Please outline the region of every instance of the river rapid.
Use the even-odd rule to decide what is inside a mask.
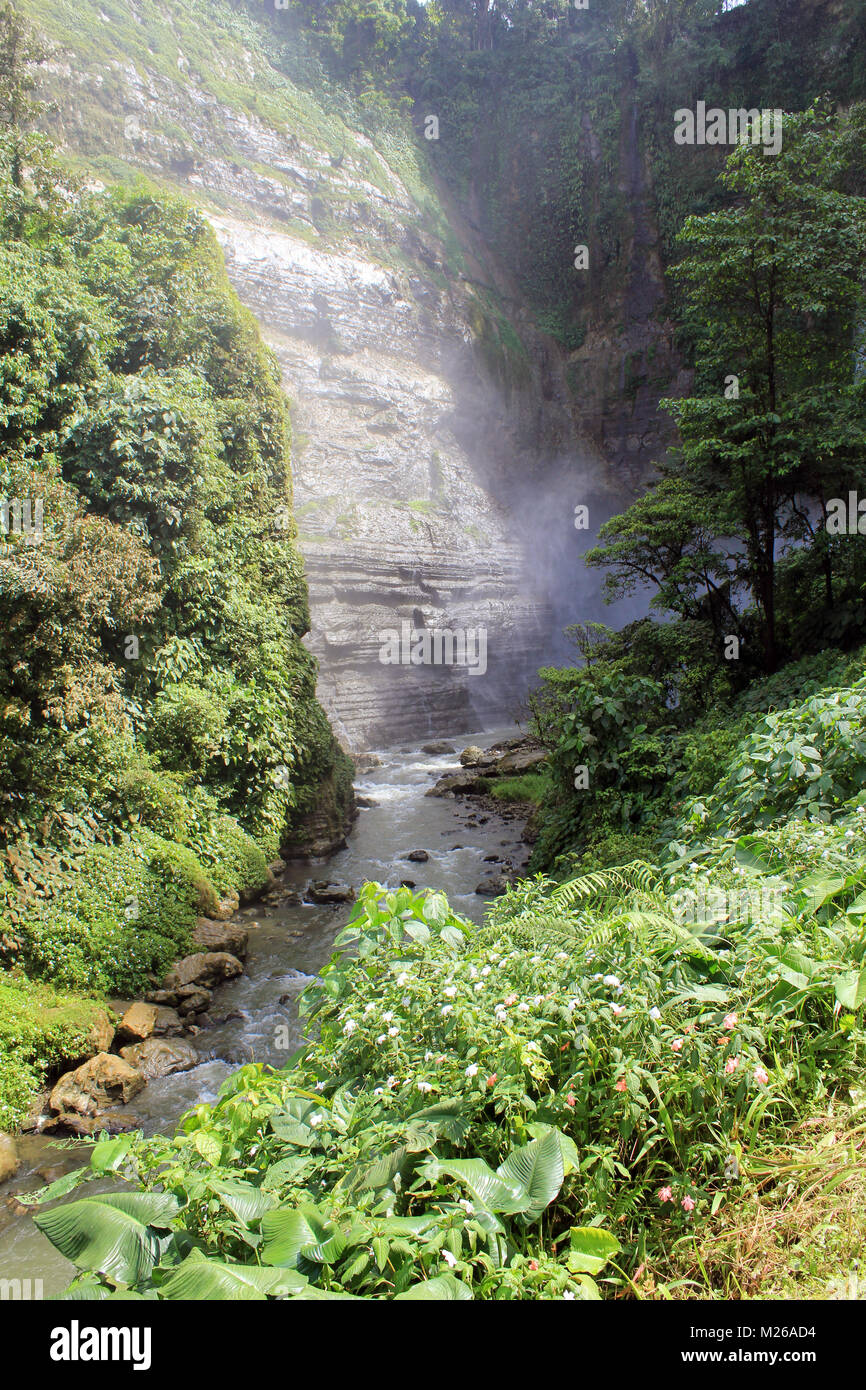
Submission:
[[[521,839],[522,821],[482,810],[471,801],[425,796],[438,777],[460,768],[457,754],[429,755],[416,746],[377,751],[382,764],[356,777],[355,789],[363,804],[346,845],[322,864],[290,863],[280,881],[280,892],[303,891],[313,878],[345,883],[357,891],[364,882],[374,880],[396,889],[404,879],[445,892],[456,912],[478,923],[482,920],[489,900],[474,893],[480,880],[524,865],[529,851]],[[237,913],[237,920],[250,928],[246,972],[216,991],[213,1008],[214,1022],[193,1040],[203,1062],[192,1070],[151,1081],[128,1108],[145,1133],[172,1132],[180,1116],[195,1104],[213,1100],[223,1079],[245,1062],[256,1061],[279,1068],[304,1039],[295,1004],[302,989],[329,958],[334,940],[352,911],[351,903],[335,905],[253,905]],[[36,1133],[17,1140],[22,1165],[16,1178],[0,1189],[0,1278],[41,1280],[41,1295],[48,1298],[63,1290],[75,1270],[34,1227],[31,1214],[16,1201],[14,1193],[33,1190],[86,1160],[88,1146],[59,1147],[57,1140]],[[520,733],[510,726],[460,738],[454,747],[491,743]],[[426,850],[428,862],[411,862],[405,857],[414,850]]]

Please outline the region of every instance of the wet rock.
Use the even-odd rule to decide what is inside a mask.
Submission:
[[[362,774],[382,765],[382,760],[376,753],[363,753],[352,756],[356,773]]]
[[[147,1002],[159,1006],[173,1008],[177,1003],[177,992],[170,990],[161,989],[148,992],[145,996]]]
[[[401,886],[404,886],[410,889],[414,889],[416,886],[416,882],[413,880],[403,878],[405,879],[401,879]]]
[[[200,1063],[200,1055],[191,1045],[183,1041],[149,1037],[142,1042],[122,1048],[121,1057],[144,1076],[148,1080],[192,1069]]]
[[[354,900],[355,894],[353,889],[349,885],[327,881],[314,881],[308,887],[306,894],[306,900],[317,904],[330,904],[346,902]]]
[[[446,741],[437,741],[422,745],[421,751],[429,755],[435,756],[444,755],[452,755],[456,753],[455,747]]]
[[[356,805],[360,808],[373,808],[379,806],[380,803],[374,798],[365,796],[357,795],[356,798]]]
[[[205,989],[209,989],[244,972],[242,962],[233,954],[225,951],[194,953],[177,962],[165,978],[164,985],[167,990],[176,992],[180,998],[183,988],[192,985]]]
[[[501,877],[489,877],[481,880],[474,890],[477,895],[488,896],[498,896],[506,891],[506,885]]]
[[[158,1009],[155,1004],[136,1001],[124,1012],[117,1031],[120,1039],[125,1042],[137,1042],[149,1037],[154,1030]]]
[[[247,955],[249,935],[247,928],[231,921],[216,921],[205,918],[198,918],[193,933],[193,944],[206,952],[227,952],[242,960]]]
[[[469,745],[460,753],[459,760],[462,766],[467,767],[472,767],[477,766],[484,756],[483,750],[478,745]]]
[[[0,1132],[0,1183],[4,1182],[14,1176],[20,1165],[20,1160],[14,1140],[8,1135]]]
[[[495,854],[490,854],[485,856],[483,862],[488,863],[500,863],[501,861],[499,856]]]
[[[121,1058],[107,1053],[100,1053],[75,1070],[64,1074],[57,1082],[50,1095],[49,1106],[53,1112],[65,1115],[93,1116],[105,1105],[125,1104],[145,1086],[145,1078],[139,1071]]]
[[[44,1126],[44,1132],[67,1131],[79,1137],[92,1138],[103,1132],[115,1134],[132,1130],[140,1127],[140,1121],[136,1116],[119,1113],[105,1113],[99,1112],[91,1116],[71,1112],[60,1114],[50,1119]]]
[[[184,1028],[179,1014],[175,1008],[171,1007],[159,1006],[157,1011],[152,1035],[156,1037],[172,1036],[180,1033]]]
[[[457,794],[470,794],[480,790],[478,777],[473,774],[464,772],[457,774],[448,774],[439,779],[424,795],[434,797],[442,797]]]
[[[409,861],[423,863],[428,862],[430,857],[428,851],[421,849],[417,850],[413,850],[404,857]]]
[[[275,877],[284,872],[287,866],[285,861],[281,859],[277,859],[268,866],[268,872]]]
[[[178,1014],[187,1019],[191,1015],[204,1013],[209,1007],[212,1001],[212,994],[209,989],[194,985],[189,985],[181,988],[178,992],[179,999],[178,1006]]]

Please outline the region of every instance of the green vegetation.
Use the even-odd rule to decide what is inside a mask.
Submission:
[[[105,1018],[105,1010],[90,1000],[0,972],[0,1130],[12,1129],[25,1118],[34,1095],[52,1068],[59,1069],[62,1063],[74,1064],[93,1052],[90,1034]]]
[[[350,795],[350,770],[315,699],[315,663],[301,642],[309,624],[306,587],[292,522],[288,416],[276,364],[229,286],[216,240],[199,213],[144,182],[102,193],[83,189],[43,138],[25,129],[37,112],[23,75],[29,40],[13,12],[0,14],[0,226],[0,492],[11,508],[0,558],[0,618],[6,638],[0,670],[0,965],[73,989],[128,994],[151,988],[175,959],[188,951],[197,914],[215,912],[220,896],[253,894],[267,884],[267,864],[319,808],[341,829]]]

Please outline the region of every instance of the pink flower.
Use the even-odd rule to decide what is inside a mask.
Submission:
[[[734,1012],[729,1012],[724,1017],[722,1023],[723,1030],[731,1031],[737,1026],[738,1020],[738,1015]]]
[[[504,1000],[504,1004],[506,1007],[514,1005],[517,1001],[517,994],[513,993]]]
[[[612,1012],[616,1016],[618,1016],[624,1012],[624,1006],[619,1005],[615,1003],[611,1003],[610,1007]]]
[[[682,1199],[681,1204],[682,1208],[688,1213],[692,1211],[696,1205],[694,1200],[689,1196],[687,1196]]]
[[[673,1040],[671,1046],[673,1051],[678,1053],[682,1050],[684,1040],[680,1038]]]
[[[573,1108],[576,1102],[576,1098],[573,1093],[569,1093],[565,1098],[565,1102],[568,1106]]]
[[[627,1084],[625,1078],[620,1078],[615,1084],[614,1089],[618,1092],[625,1092],[627,1088]]]
[[[529,1261],[528,1266],[531,1271],[537,1271],[539,1266],[537,1260],[533,1259]]]
[[[658,1198],[661,1203],[673,1202],[673,1194],[670,1186],[663,1186],[658,1193]]]
[[[496,1082],[498,1074],[494,1073],[488,1077],[487,1083],[488,1087],[492,1087]]]
[[[729,1075],[736,1070],[738,1062],[737,1057],[729,1057],[725,1064],[724,1072]]]
[[[754,1079],[757,1084],[762,1085],[766,1085],[769,1079],[769,1075],[763,1066],[759,1065],[754,1069]]]

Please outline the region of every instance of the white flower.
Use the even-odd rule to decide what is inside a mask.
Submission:
[[[382,1017],[384,1022],[389,1023],[391,1022],[394,1016],[392,1011],[391,1013],[390,1011],[383,1014]]]
[[[474,985],[474,991],[479,992],[483,991],[484,986],[482,982],[479,982]]]
[[[319,1114],[315,1114],[310,1117],[309,1122],[310,1127],[316,1127],[321,1124],[322,1120],[322,1116]]]
[[[381,1034],[376,1038],[377,1045],[383,1044],[386,1040],[386,1034]]]
[[[408,981],[408,975],[406,972],[402,972],[397,978],[396,983],[398,987],[405,986]]]
[[[518,1012],[527,1013],[530,1011],[530,1006],[527,1002],[523,1001],[517,1006]]]
[[[392,1088],[398,1084],[396,1076],[391,1075],[387,1079],[386,1085],[390,1088]]]
[[[575,1293],[569,1290],[565,1290],[562,1296],[564,1300],[575,1300]]]
[[[434,1054],[428,1049],[425,1053],[425,1061],[429,1061],[433,1058]]]
[[[441,1011],[441,1015],[444,1017],[448,1015],[453,1012],[453,1006],[449,1004],[442,1007]]]
[[[432,1084],[425,1081],[419,1081],[417,1084],[417,1088],[420,1092],[427,1093],[432,1091]]]
[[[486,977],[491,974],[491,967],[488,965],[482,968],[481,972],[482,976]]]
[[[441,1254],[444,1260],[445,1260],[449,1267],[453,1269],[457,1263],[457,1259],[450,1250],[442,1250]]]
[[[356,1030],[358,1025],[355,1020],[349,1019],[344,1026],[343,1031],[344,1035],[350,1035]]]
[[[474,1214],[474,1207],[471,1201],[467,1199],[460,1199],[458,1203],[469,1215]]]
[[[370,1013],[375,1012],[376,1006],[374,1002],[369,1002],[364,1009],[364,1016],[368,1016]]]
[[[473,1063],[468,1066],[465,1070],[465,1074],[469,1077],[473,1077],[477,1074],[479,1069],[477,1065]]]
[[[373,1093],[374,1096],[382,1096],[384,1089],[383,1087],[374,1088]]]
[[[318,1081],[315,1085],[315,1089],[318,1091],[323,1091],[325,1087],[325,1081]]]
[[[388,1036],[393,1038],[399,1035],[399,1027],[393,1026],[388,1029]]]
[[[653,1007],[649,1013],[649,1017],[655,1021],[659,1020],[661,1016],[660,1010],[656,1007]]]
[[[444,997],[453,999],[456,996],[457,990],[455,986],[452,985],[445,988],[443,992]]]
[[[608,986],[619,989],[621,987],[621,983],[617,976],[611,974],[604,976],[603,983]]]
[[[561,961],[566,961],[568,958],[567,952],[561,951],[556,953],[555,959]]]

